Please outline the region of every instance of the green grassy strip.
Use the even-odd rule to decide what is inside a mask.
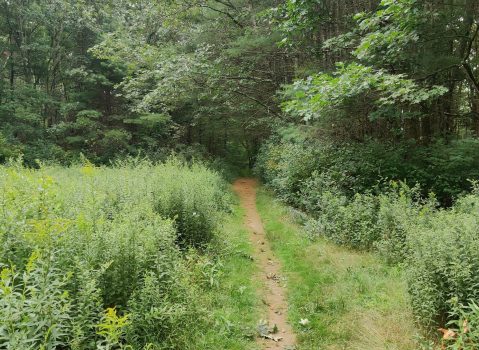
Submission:
[[[372,254],[353,251],[337,246],[323,239],[319,239],[313,242],[307,237],[300,226],[294,223],[288,208],[274,200],[267,191],[263,190],[258,193],[257,205],[274,252],[282,262],[283,270],[288,282],[289,317],[299,337],[298,349],[354,349],[358,350],[389,349],[415,349],[414,336],[416,332],[408,304],[406,286],[400,269],[387,266]],[[301,319],[308,319],[305,325],[300,324]]]
[[[244,210],[236,203],[233,208],[232,215],[228,217],[221,231],[224,246],[220,255],[220,275],[218,279],[218,287],[211,290],[205,297],[208,301],[209,311],[213,316],[214,322],[209,329],[205,329],[192,340],[195,349],[209,350],[214,349],[250,350],[257,349],[254,340],[260,309],[256,292],[256,288],[253,283],[253,276],[256,271],[256,266],[251,259],[252,249],[248,236],[248,232],[243,223]]]

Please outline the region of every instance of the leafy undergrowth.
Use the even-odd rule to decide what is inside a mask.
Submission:
[[[274,200],[265,190],[258,194],[258,209],[262,217],[268,237],[272,243],[273,249],[282,262],[283,268],[288,281],[289,317],[299,337],[298,349],[362,349],[367,350],[378,349],[414,349],[418,347],[414,340],[416,332],[407,297],[406,285],[400,268],[387,266],[370,253],[352,251],[321,239],[311,242],[299,226],[295,223],[287,208]]]
[[[33,170],[15,164],[0,167],[0,271],[0,348],[9,350],[64,349],[86,350],[95,349],[146,349],[150,350],[175,349],[250,349],[256,298],[250,280],[254,268],[249,256],[247,233],[241,229],[241,212],[232,202],[226,186],[219,174],[198,163],[188,164],[172,159],[162,165],[132,159],[109,167],[96,167],[88,163],[67,168],[51,166]],[[234,215],[228,215],[231,207]]]

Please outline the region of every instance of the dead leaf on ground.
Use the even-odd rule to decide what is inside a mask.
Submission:
[[[260,320],[257,327],[258,332],[260,337],[262,338],[271,340],[275,342],[280,342],[283,338],[284,337],[274,336],[272,334],[278,333],[279,329],[275,323],[274,327],[270,328],[268,322],[265,320]]]
[[[469,332],[469,328],[467,319],[466,318],[463,322],[463,333],[465,334]]]
[[[456,332],[450,329],[439,328],[438,331],[440,331],[443,335],[442,339],[446,340],[450,340],[456,338],[457,335]]]
[[[282,337],[277,337],[270,335],[263,335],[260,337],[264,337],[262,338],[273,340],[275,342],[279,342],[284,338]]]
[[[268,273],[266,277],[268,278],[266,279],[270,279],[275,281],[278,282],[281,280],[281,277],[277,275],[274,273]]]

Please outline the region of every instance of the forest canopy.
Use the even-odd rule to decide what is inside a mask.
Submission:
[[[446,202],[468,187],[467,180],[475,175],[479,112],[478,2],[473,0],[430,1],[424,0],[362,0],[346,2],[323,0],[280,1],[216,0],[149,1],[29,0],[20,1],[2,0],[0,4],[0,116],[1,120],[0,157],[3,161],[21,155],[27,164],[34,165],[37,159],[68,163],[78,160],[81,154],[97,164],[140,152],[154,159],[162,159],[172,151],[200,156],[211,155],[242,166],[252,167],[261,145],[271,136],[278,137],[289,129],[301,139],[340,146],[350,143],[368,153],[374,143],[388,148],[406,150],[399,156],[398,170],[384,175],[390,178],[419,182],[428,186],[428,179],[418,174],[430,172],[422,163],[439,173],[435,159],[443,157],[444,152],[455,154],[453,161],[472,170],[447,186],[454,187],[444,195]],[[367,174],[374,181],[383,174]]]

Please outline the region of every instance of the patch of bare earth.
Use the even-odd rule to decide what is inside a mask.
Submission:
[[[239,195],[241,203],[245,210],[245,224],[250,232],[250,237],[254,250],[254,261],[257,263],[259,270],[258,276],[255,277],[263,288],[259,291],[263,302],[267,308],[263,317],[266,322],[264,325],[260,325],[258,335],[257,341],[262,349],[295,349],[296,338],[291,326],[287,321],[287,315],[288,307],[285,294],[284,279],[281,274],[281,267],[279,262],[275,257],[271,249],[271,246],[266,237],[261,219],[256,208],[256,190],[257,184],[256,180],[247,178],[237,180],[234,184],[234,190]]]

